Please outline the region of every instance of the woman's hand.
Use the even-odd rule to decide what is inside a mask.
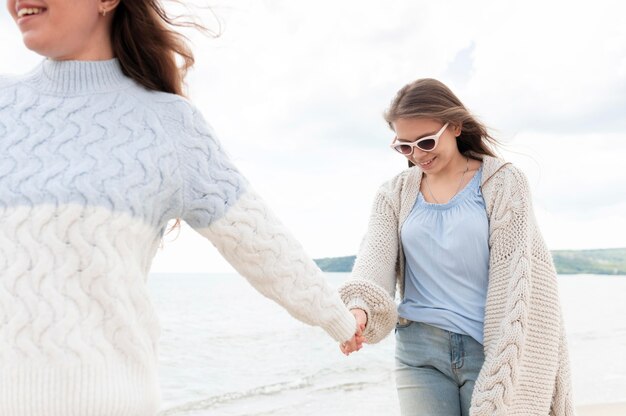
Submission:
[[[367,315],[364,310],[356,308],[350,310],[356,319],[357,327],[355,334],[351,339],[340,344],[340,350],[347,356],[351,353],[359,350],[362,348],[362,344],[367,341],[362,334],[366,326],[367,322]]]

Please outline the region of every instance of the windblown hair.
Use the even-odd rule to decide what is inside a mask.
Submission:
[[[200,30],[207,31],[202,25],[191,21],[177,22],[167,14],[159,0],[122,0],[115,10],[111,30],[111,37],[114,54],[119,61],[123,72],[140,84],[151,90],[161,91],[179,95],[183,95],[184,79],[188,70],[193,66],[195,60],[186,38],[181,34],[174,30],[174,27],[194,27]],[[177,58],[181,58],[182,65],[178,65]]]
[[[444,123],[448,122],[452,125],[461,126],[461,133],[457,139],[458,150],[463,154],[470,152],[481,155],[495,156],[494,150],[498,145],[498,141],[489,134],[486,126],[470,113],[467,109],[448,87],[439,81],[431,78],[423,78],[406,85],[398,91],[389,108],[383,115],[392,130],[394,121],[398,119],[413,118],[425,118],[438,120]],[[409,167],[413,165],[409,160]]]

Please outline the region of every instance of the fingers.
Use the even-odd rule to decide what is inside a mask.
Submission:
[[[340,345],[340,349],[342,353],[347,356],[351,353],[358,351],[363,347],[363,343],[366,341],[365,337],[356,335],[349,340],[341,344]]]
[[[347,356],[348,355],[353,352],[357,350],[356,341],[355,337],[354,337],[349,340],[344,342],[345,343],[340,344],[340,348],[343,354]]]
[[[365,330],[366,322],[358,322],[356,328],[355,335],[351,339],[344,342],[340,344],[340,349],[343,354],[347,356],[351,353],[358,351],[363,347],[363,343],[367,342],[366,338],[363,335],[363,331]]]
[[[357,349],[356,345],[350,345],[352,344],[348,342],[344,344],[340,344],[340,349],[343,354],[347,356],[354,352],[358,351],[358,347]]]

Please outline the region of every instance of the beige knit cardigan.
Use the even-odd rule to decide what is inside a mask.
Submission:
[[[489,278],[484,321],[484,343],[485,361],[475,384],[470,411],[470,416],[519,415],[574,415],[567,348],[560,308],[556,275],[551,256],[538,230],[532,208],[528,183],[523,173],[511,164],[494,157],[482,156],[483,164],[481,187],[489,220]],[[343,300],[350,308],[359,307],[366,311],[368,319],[365,335],[370,343],[378,342],[391,332],[397,320],[397,307],[394,300],[397,286],[402,299],[404,290],[404,257],[399,232],[417,197],[423,171],[415,167],[404,171],[381,187],[374,202],[367,233],[361,245],[351,277],[340,289]]]

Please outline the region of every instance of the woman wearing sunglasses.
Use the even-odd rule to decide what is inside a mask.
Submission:
[[[348,340],[358,331],[355,319],[312,261],[231,162],[196,107],[182,96],[184,74],[194,57],[157,0],[7,0],[8,10],[22,33],[25,46],[47,58],[29,73],[14,77],[0,77],[0,415],[23,416],[152,416],[159,410],[159,383],[157,378],[158,320],[146,286],[150,265],[170,219],[182,219],[217,247],[223,256],[263,294],[279,303],[299,320],[319,326],[338,342]]]
[[[363,335],[370,344],[379,341],[396,328],[396,383],[402,415],[482,415],[573,415],[567,347],[560,311],[556,274],[551,257],[535,222],[527,180],[519,169],[494,155],[495,141],[483,126],[445,85],[433,79],[420,79],[399,90],[385,116],[395,135],[390,147],[407,158],[410,167],[381,187],[373,205],[368,231],[361,246],[350,280],[339,291],[360,325],[366,325]],[[339,346],[346,355],[363,347],[357,337]],[[400,304],[394,303],[397,286]]]

